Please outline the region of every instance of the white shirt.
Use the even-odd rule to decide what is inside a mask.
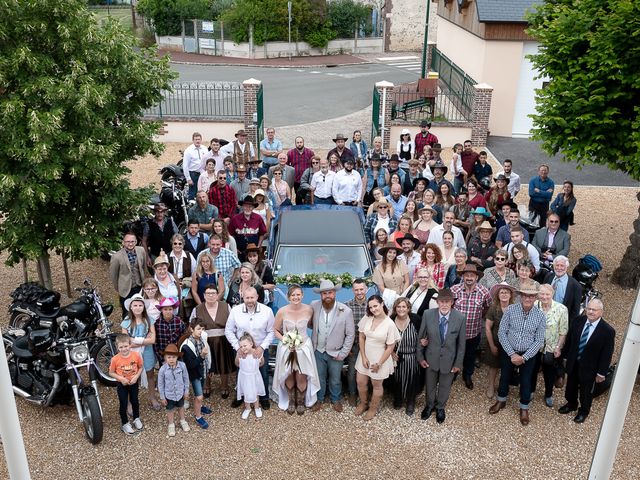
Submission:
[[[233,158],[234,152],[234,141],[231,141],[220,149],[220,153],[224,158],[227,156],[232,156]],[[250,158],[255,158],[255,153],[253,145],[250,141],[246,141],[246,142],[242,144],[239,142],[237,142],[240,151],[244,153],[247,145],[249,146]]]
[[[189,172],[202,172],[204,164],[203,162],[204,156],[208,153],[207,148],[202,145],[200,147],[196,147],[193,143],[185,149],[183,156],[183,169],[185,177],[188,179],[190,178]]]
[[[421,263],[421,257],[419,253],[414,250],[408,259],[405,254],[401,254],[398,258],[402,261],[407,265],[409,271],[409,275],[410,283],[413,283],[414,274],[417,266]]]
[[[314,195],[320,198],[324,199],[328,198],[332,196],[332,187],[336,174],[334,171],[329,170],[326,174],[321,171],[316,172],[313,176],[310,183],[312,187],[315,187]]]
[[[391,217],[388,215],[385,217],[381,217],[379,213],[378,216],[378,220],[376,224],[373,229],[373,233],[377,232],[380,228],[384,229],[387,233],[388,234],[390,233],[390,229],[389,225]]]
[[[362,180],[360,174],[353,169],[350,174],[344,169],[337,172],[333,181],[332,190],[332,195],[336,203],[354,202],[359,202],[361,197],[362,187]]]
[[[512,171],[508,176],[504,171],[499,171],[496,177],[501,174],[508,178],[509,178],[509,182],[507,188],[513,199],[521,189],[521,185],[520,176]]]
[[[454,176],[460,175],[460,173],[463,169],[463,167],[461,159],[461,155],[454,153],[452,159],[450,166],[450,170],[453,176],[456,177]]]
[[[192,272],[195,272],[196,267],[196,263],[195,259],[191,253],[186,252],[183,250],[180,258],[177,258],[173,250],[172,250],[169,256],[174,268],[174,272],[173,273],[176,278],[181,279],[184,277],[183,272],[183,266],[184,260],[187,256],[191,256],[191,266]]]
[[[231,309],[225,328],[225,336],[236,352],[239,348],[239,340],[244,333],[250,333],[256,344],[266,351],[269,347],[274,337],[274,323],[275,319],[271,308],[263,304],[258,302],[253,313],[248,312],[244,303],[236,306]]]
[[[444,226],[442,225],[438,225],[432,229],[429,235],[429,242],[435,244],[439,246],[444,246],[443,240]],[[466,249],[466,243],[463,235],[460,229],[456,226],[452,226],[451,231],[454,236],[453,243],[454,247],[458,248],[462,248]]]

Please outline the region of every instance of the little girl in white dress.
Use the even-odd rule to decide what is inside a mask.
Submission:
[[[256,346],[253,338],[250,334],[246,333],[239,339],[239,349],[234,363],[239,367],[237,378],[237,400],[244,398],[245,408],[242,414],[242,419],[247,420],[251,412],[251,407],[253,406],[257,418],[262,418],[263,414],[258,401],[258,397],[266,394],[264,384],[259,369],[264,363],[264,357],[256,358],[253,356]]]

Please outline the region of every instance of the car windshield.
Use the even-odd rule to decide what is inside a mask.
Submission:
[[[274,264],[279,275],[288,274],[326,273],[335,274],[348,273],[356,277],[371,275],[366,249],[362,246],[289,246],[283,245],[279,248]]]

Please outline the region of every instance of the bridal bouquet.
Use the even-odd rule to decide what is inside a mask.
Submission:
[[[283,345],[289,347],[290,352],[288,357],[285,363],[286,366],[291,366],[291,370],[295,370],[297,366],[299,368],[297,357],[297,348],[302,345],[303,339],[297,329],[295,329],[287,332],[283,335],[282,342]]]

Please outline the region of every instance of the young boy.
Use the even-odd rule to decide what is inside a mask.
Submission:
[[[190,381],[194,391],[194,413],[197,424],[203,429],[207,429],[209,425],[207,421],[202,417],[202,414],[208,415],[212,413],[210,409],[203,405],[203,387],[207,372],[210,368],[211,364],[211,356],[208,345],[204,322],[196,317],[190,323],[191,331],[191,335],[183,342],[181,350],[184,355],[184,362],[187,368]]]
[[[172,343],[167,346],[163,353],[165,361],[158,374],[158,390],[161,402],[166,407],[168,424],[168,437],[174,437],[176,432],[174,420],[174,409],[177,408],[180,419],[180,426],[185,433],[191,430],[186,421],[185,416],[184,402],[188,399],[189,391],[189,378],[187,368],[184,362],[178,360],[183,355],[178,349],[177,345]]]
[[[117,393],[119,401],[119,412],[121,420],[121,428],[124,433],[131,435],[135,433],[134,427],[138,430],[143,430],[143,425],[139,417],[138,381],[143,371],[143,360],[139,353],[130,350],[130,338],[128,334],[119,334],[116,338],[116,343],[119,353],[114,356],[111,361],[109,371],[109,375],[118,381],[117,389]],[[128,403],[131,403],[133,415],[133,426],[128,420],[127,409]]]

